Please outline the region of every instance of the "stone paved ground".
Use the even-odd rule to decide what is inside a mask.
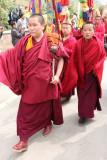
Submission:
[[[12,43],[6,43],[5,45],[1,46],[0,45],[0,50],[1,52],[7,50],[11,48],[13,48],[13,47]]]
[[[101,104],[103,109],[102,112],[95,111],[95,118],[90,120],[83,126],[78,126],[77,100],[77,96],[74,96],[70,102],[64,103],[63,104],[64,124],[60,126],[53,126],[53,129],[50,135],[45,137],[42,134],[43,130],[42,130],[30,138],[29,143],[29,147],[27,151],[22,153],[16,153],[11,150],[12,146],[18,141],[18,137],[16,135],[16,118],[20,97],[17,96],[12,93],[7,87],[2,84],[0,84],[0,160],[107,160],[107,70],[107,60],[106,58],[105,65],[105,69],[102,83],[103,93],[103,97],[101,100]]]

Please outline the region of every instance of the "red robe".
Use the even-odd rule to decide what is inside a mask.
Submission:
[[[107,34],[107,23],[105,23],[102,21],[103,24],[105,28],[105,34]],[[107,43],[107,36],[105,39],[105,43]]]
[[[74,51],[76,41],[74,37],[72,36],[69,37],[69,38],[62,42],[65,50],[70,57],[72,56],[72,52]],[[65,62],[62,74],[62,78],[63,76],[62,80],[62,82],[65,74],[66,74],[66,70],[67,66],[68,63]],[[70,94],[68,94],[65,96],[63,97],[72,97],[70,96],[74,95],[74,89],[71,89],[69,93]]]
[[[49,100],[50,99],[56,99],[57,95],[58,95],[57,86],[49,83],[51,79],[52,75],[52,69],[51,65],[52,61],[52,55],[49,51],[47,45],[47,39],[45,35],[44,36],[42,40],[38,43],[37,43],[30,49],[26,52],[25,53],[25,48],[27,41],[27,40],[30,35],[26,35],[28,36],[24,36],[21,40],[14,48],[7,51],[3,53],[0,53],[0,73],[1,73],[0,77],[0,81],[11,88],[15,94],[22,94],[22,98],[25,103],[34,104],[34,103],[38,103]],[[61,43],[57,57],[63,56],[61,57],[68,57],[68,56],[63,47]],[[24,62],[22,64],[22,56],[25,55],[23,59]],[[41,82],[42,84],[42,94],[40,90],[41,86]],[[29,89],[29,94],[28,92]]]
[[[101,110],[100,102],[99,101],[99,97],[101,97],[101,84],[103,69],[103,65],[105,58],[106,54],[105,53],[104,47],[100,40],[95,37],[93,37],[93,38],[86,42],[85,42],[84,38],[82,38],[76,42],[75,50],[73,55],[73,59],[74,60],[70,59],[70,63],[68,65],[64,80],[62,84],[62,87],[64,92],[62,93],[63,95],[67,93],[68,93],[69,89],[73,88],[77,86],[78,102],[78,112],[80,117],[89,118],[93,118],[94,116],[94,109]],[[93,70],[96,75],[96,77],[93,73]]]
[[[93,0],[87,0],[87,3],[88,7],[93,7]]]
[[[53,123],[58,125],[63,123],[63,119],[61,103],[57,85],[54,85],[50,84],[50,82],[52,75],[52,54],[49,52],[47,44],[47,38],[45,34],[44,35],[40,42],[36,42],[36,40],[33,44],[33,47],[26,51],[26,45],[30,36],[30,35],[25,36],[18,42],[14,48],[7,51],[3,53],[0,53],[0,82],[1,82],[8,86],[14,93],[19,95],[20,94],[22,95],[19,107],[17,118],[17,133],[20,137],[21,140],[24,141],[28,140],[28,138],[41,129],[49,125],[50,121],[53,120]],[[59,50],[56,56],[58,60],[60,56],[68,58],[69,57],[65,51],[62,44],[60,44]]]
[[[76,41],[74,37],[72,36],[69,37],[69,38],[62,42],[65,50],[70,57],[71,57],[71,55],[74,50]]]
[[[98,26],[95,26],[95,36],[100,39],[103,43],[104,45],[104,39],[105,29],[103,25],[103,24],[100,23]]]
[[[60,5],[63,6],[68,6],[69,4],[69,0],[61,0]]]
[[[75,30],[74,35],[74,36],[76,39],[77,40],[78,40],[83,37],[82,33],[82,29],[78,29],[80,30]]]
[[[71,36],[72,35],[74,38],[76,36],[77,30],[74,28],[72,28]]]
[[[107,34],[107,22],[106,24],[104,23],[105,30],[105,34]]]
[[[62,87],[64,91],[62,94],[64,95],[68,93],[71,88],[75,88],[76,86],[82,88],[84,88],[84,79],[85,71],[84,64],[85,62],[83,58],[82,45],[83,47],[84,38],[81,38],[81,39],[77,41],[73,55],[73,59],[71,58],[68,65],[64,80],[62,84]],[[94,36],[93,37],[89,42],[88,40],[87,45],[88,43],[90,44],[85,46],[86,51],[83,53],[87,52],[89,53],[86,58],[87,59],[87,63],[86,67],[88,72],[92,70],[93,70],[97,77],[98,83],[100,90],[98,97],[101,98],[101,83],[103,71],[103,65],[105,58],[106,54],[104,48],[104,47],[100,40]],[[96,49],[94,41],[95,42],[96,42],[98,47],[98,51],[96,56],[95,54],[94,56]],[[90,61],[89,62],[88,56],[90,57]],[[97,55],[98,57],[96,60]]]

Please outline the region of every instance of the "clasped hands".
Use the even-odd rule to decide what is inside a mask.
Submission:
[[[55,76],[51,78],[51,82],[49,83],[56,85],[59,83],[59,78],[56,74]]]

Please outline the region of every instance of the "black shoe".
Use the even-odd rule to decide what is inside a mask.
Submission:
[[[66,101],[69,101],[70,99],[70,97],[66,97]]]
[[[86,118],[84,118],[80,117],[79,122],[78,120],[79,125],[83,125],[86,121]]]

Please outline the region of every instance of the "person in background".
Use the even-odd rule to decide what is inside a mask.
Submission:
[[[28,27],[28,22],[30,15],[30,13],[27,6],[26,5],[25,10],[24,14],[25,12],[26,24],[27,29]]]
[[[71,21],[69,17],[69,13],[66,13],[65,18],[62,24],[62,35],[63,33],[62,42],[65,50],[69,56],[69,59],[72,55],[72,51],[73,53],[76,41],[75,39],[71,34],[72,26]],[[74,95],[74,89],[71,89],[68,94],[63,97],[66,97],[66,101],[69,101],[72,95]],[[69,63],[65,62],[64,65],[62,75],[62,83],[64,78],[66,72],[67,64]]]
[[[11,31],[12,43],[14,47],[18,42],[25,34],[23,27],[20,32],[17,30],[17,23],[15,21],[11,23],[12,28]]]
[[[75,36],[77,31],[74,27],[75,24],[75,20],[73,19],[71,19],[72,29],[71,34],[74,38]]]
[[[102,18],[101,15],[97,14],[95,18],[95,36],[101,40],[104,45],[104,39],[105,29],[102,23],[101,22]]]
[[[11,8],[11,12],[10,10],[8,17],[9,19],[8,22],[10,26],[11,24],[14,20],[12,10]]]
[[[105,10],[103,14],[103,18],[104,17],[102,22],[105,28],[105,34],[107,35],[107,10]],[[106,51],[106,55],[107,53],[107,36],[105,38],[105,42],[104,47]]]
[[[25,15],[23,14],[22,13],[21,17],[17,22],[17,29],[20,33],[23,28],[23,31],[25,31],[26,25],[25,19]]]
[[[78,29],[77,25],[78,19],[78,18],[76,13],[74,13],[72,19],[73,21],[74,19],[74,27],[77,31]]]
[[[62,87],[64,92],[61,94],[65,94],[69,92],[69,88],[70,89],[77,86],[78,104],[78,113],[80,118],[79,119],[79,125],[83,125],[89,118],[93,118],[94,116],[94,110],[96,109],[100,111],[101,111],[101,106],[99,101],[99,97],[100,99],[102,94],[101,85],[103,70],[103,66],[106,54],[104,48],[104,46],[100,39],[94,36],[95,29],[95,25],[91,22],[86,22],[83,24],[82,31],[83,37],[79,40],[76,43],[75,48],[73,54],[73,59],[74,60],[70,59],[65,76],[65,78],[62,84]]]
[[[13,20],[17,22],[19,18],[19,9],[18,8],[14,8],[12,14]]]
[[[3,27],[1,25],[0,27],[0,39],[2,37],[3,31]]]

